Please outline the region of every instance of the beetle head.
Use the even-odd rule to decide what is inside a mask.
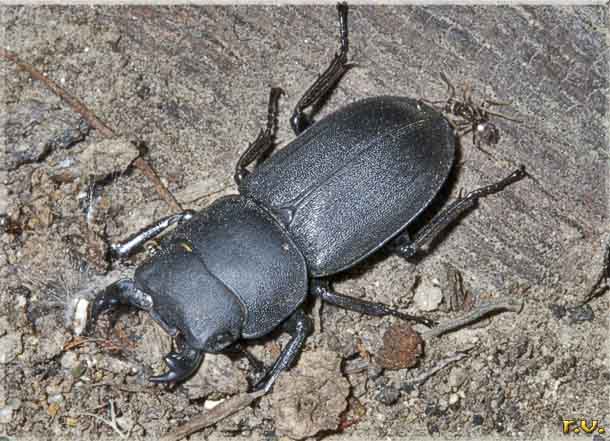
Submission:
[[[164,328],[173,331],[180,331],[189,346],[207,352],[219,352],[240,338],[244,314],[241,303],[232,291],[208,270],[203,260],[186,241],[178,240],[171,243],[137,269],[134,277],[137,287],[151,296],[153,303],[153,317],[161,321]]]

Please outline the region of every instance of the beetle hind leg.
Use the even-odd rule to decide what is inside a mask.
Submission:
[[[479,199],[500,192],[510,185],[524,178],[527,174],[525,167],[522,165],[508,176],[501,180],[486,186],[473,190],[465,196],[457,199],[450,204],[433,218],[429,223],[418,232],[416,236],[412,239],[405,233],[395,238],[393,242],[394,252],[400,256],[407,259],[414,257],[421,249],[432,242],[450,225],[458,219],[464,214],[475,207]]]
[[[179,352],[173,351],[167,354],[164,360],[169,370],[160,375],[150,377],[149,381],[157,384],[172,383],[176,383],[184,381],[191,377],[197,370],[203,361],[204,355],[203,351],[190,347],[184,342]]]
[[[424,317],[416,316],[405,314],[382,303],[372,302],[338,293],[332,290],[329,286],[327,282],[319,280],[313,280],[312,283],[311,293],[325,302],[341,308],[357,312],[362,314],[379,317],[388,316],[393,316],[406,321],[411,321],[423,324],[430,327],[436,324],[435,322]]]

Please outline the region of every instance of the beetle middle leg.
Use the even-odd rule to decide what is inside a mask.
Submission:
[[[262,390],[269,391],[281,373],[292,366],[298,356],[301,352],[307,338],[313,330],[313,326],[310,318],[299,308],[293,314],[283,325],[283,329],[293,337],[283,350],[273,366],[263,378],[255,385],[254,390]]]
[[[297,136],[312,124],[312,120],[304,112],[304,110],[315,105],[319,105],[333,88],[350,66],[347,62],[348,44],[348,24],[347,20],[348,12],[348,7],[346,3],[339,3],[337,6],[339,16],[340,34],[340,49],[336,54],[328,68],[322,73],[303,95],[297,104],[290,120],[291,127]],[[315,112],[315,108],[311,111]]]
[[[405,314],[382,303],[368,301],[352,297],[342,294],[336,292],[331,289],[326,281],[316,279],[311,281],[311,293],[325,302],[336,306],[363,314],[377,317],[392,316],[408,321],[412,321],[423,324],[427,326],[433,326],[434,322],[428,318]]]
[[[424,246],[433,240],[447,227],[460,217],[461,215],[475,206],[480,198],[496,193],[501,191],[511,184],[520,180],[526,176],[525,166],[522,166],[505,178],[497,182],[481,188],[472,191],[463,197],[460,197],[439,213],[412,239],[405,233],[397,237],[393,243],[395,252],[399,255],[405,258],[411,258]]]

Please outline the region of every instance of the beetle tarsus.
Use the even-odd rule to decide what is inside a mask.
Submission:
[[[304,113],[305,109],[312,107],[312,113],[316,112],[318,106],[321,104],[336,85],[340,78],[349,70],[350,66],[347,62],[347,56],[349,47],[348,34],[348,7],[346,3],[338,3],[337,8],[339,17],[340,39],[340,45],[339,50],[328,67],[316,80],[303,95],[295,107],[290,123],[295,134],[299,135],[313,123],[312,118]]]
[[[186,346],[179,352],[175,352],[173,351],[167,354],[164,360],[169,369],[168,371],[160,375],[150,377],[149,381],[157,384],[172,383],[176,383],[184,381],[191,377],[197,370],[203,361],[204,355],[202,351]]]
[[[382,303],[366,301],[366,300],[355,298],[335,292],[329,288],[328,283],[315,279],[312,283],[311,293],[325,302],[341,308],[357,312],[362,314],[379,317],[388,316],[393,316],[406,321],[411,321],[431,327],[436,324],[434,321],[424,317],[405,314]]]
[[[235,182],[239,185],[240,183],[250,172],[245,168],[254,162],[263,158],[270,153],[274,146],[275,136],[277,129],[277,118],[279,111],[279,98],[284,92],[280,87],[273,87],[270,92],[268,108],[268,117],[266,129],[260,131],[256,139],[241,156],[237,162],[234,177]]]

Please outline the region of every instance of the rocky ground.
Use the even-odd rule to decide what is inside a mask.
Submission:
[[[385,251],[334,280],[337,290],[446,322],[485,302],[501,299],[524,302],[522,311],[499,314],[438,338],[426,338],[423,354],[409,368],[393,369],[412,362],[395,342],[418,342],[395,318],[370,318],[329,306],[309,305],[317,325],[297,366],[281,378],[273,392],[243,410],[194,435],[190,439],[246,438],[265,439],[318,437],[328,439],[445,436],[471,438],[481,436],[557,437],[561,434],[563,419],[599,420],[593,439],[608,439],[601,427],[610,428],[610,363],[607,349],[609,293],[581,305],[603,268],[604,245],[607,238],[608,89],[607,8],[603,6],[495,7],[353,6],[350,10],[350,57],[355,63],[317,118],[359,97],[389,94],[440,99],[447,95],[438,73],[443,72],[460,87],[469,82],[480,100],[485,95],[512,103],[502,111],[523,121],[495,120],[503,137],[487,154],[475,148],[469,136],[462,138],[459,164],[441,200],[494,181],[525,163],[530,177],[487,199],[412,263]],[[331,7],[217,7],[87,6],[3,7],[0,11],[3,46],[78,98],[120,136],[109,141],[45,86],[7,60],[1,60],[3,138],[0,255],[0,435],[4,439],[99,439],[113,437],[136,439],[166,435],[223,400],[248,390],[250,367],[244,358],[209,355],[195,378],[171,390],[150,385],[146,377],[163,369],[162,359],[172,342],[145,314],[124,314],[112,329],[105,320],[91,337],[78,336],[82,302],[122,275],[129,275],[146,254],[110,265],[106,258],[107,246],[171,211],[148,179],[128,164],[143,153],[184,208],[201,209],[219,196],[236,192],[232,179],[235,162],[265,122],[269,86],[281,86],[287,91],[280,104],[279,145],[292,139],[287,120],[300,95],[328,63],[337,47],[336,11]],[[287,335],[273,335],[248,347],[269,366],[287,340]],[[465,296],[456,287],[456,274],[461,274]]]

